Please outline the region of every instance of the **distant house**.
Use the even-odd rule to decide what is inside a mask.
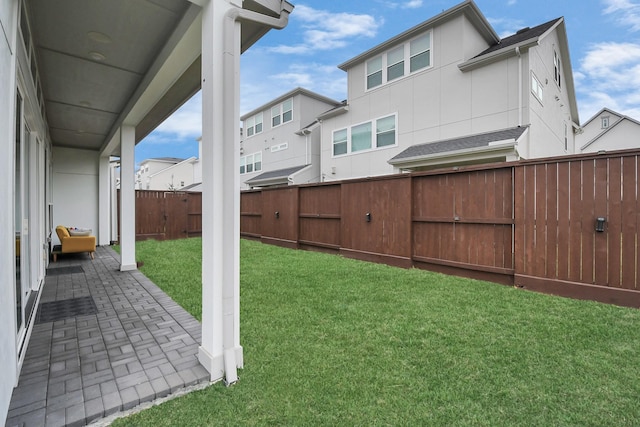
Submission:
[[[296,88],[242,116],[243,126],[243,139],[241,143],[240,173],[241,189],[313,182],[320,181],[320,141],[319,122],[315,119],[320,114],[341,104],[337,101],[302,88]]]
[[[603,108],[586,122],[582,126],[583,132],[577,135],[575,140],[577,153],[584,153],[615,150],[636,148],[640,147],[640,122],[632,118],[616,112],[607,108]]]
[[[136,172],[136,179],[135,188],[145,190],[172,191],[179,190],[194,183],[194,173],[195,165],[199,160],[195,157],[185,159],[169,157],[162,157],[160,158],[152,158],[141,161],[139,169]]]
[[[339,65],[348,74],[348,102],[318,116],[322,135],[322,180],[329,180],[381,175],[404,171],[417,171],[436,167],[524,159],[574,153],[574,133],[579,121],[564,19],[558,18],[532,28],[525,28],[501,40],[473,1],[467,0]]]

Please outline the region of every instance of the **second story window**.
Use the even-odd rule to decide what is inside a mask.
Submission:
[[[249,137],[255,134],[261,133],[263,129],[263,113],[261,112],[245,120],[246,137]]]
[[[293,119],[293,99],[291,98],[271,108],[272,123],[272,127],[276,127]]]
[[[606,116],[601,118],[601,128],[604,129],[608,128],[609,126],[609,116]]]
[[[366,89],[368,90],[392,81],[415,72],[431,67],[431,32],[428,32],[367,61],[365,65],[366,69]]]

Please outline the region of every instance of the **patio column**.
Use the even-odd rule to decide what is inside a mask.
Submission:
[[[134,153],[135,149],[135,127],[130,125],[122,125],[120,132],[121,142],[120,183],[120,195],[121,199],[120,208],[120,221],[121,271],[128,271],[137,269],[135,254],[135,165]]]
[[[199,361],[210,373],[212,382],[224,378],[227,385],[237,381],[237,368],[241,368],[243,363],[243,353],[239,337],[239,98],[240,23],[227,16],[227,12],[241,6],[241,1],[217,0],[209,1],[203,6],[202,19],[202,181],[202,344],[199,350]]]
[[[98,212],[99,216],[98,227],[99,227],[97,236],[98,240],[98,245],[110,245],[110,216],[111,172],[109,160],[110,160],[108,155],[101,155],[99,161],[99,181],[98,196],[99,208]]]

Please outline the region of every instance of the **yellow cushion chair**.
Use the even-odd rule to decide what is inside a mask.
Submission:
[[[93,261],[96,245],[96,237],[91,235],[72,236],[66,227],[60,225],[56,227],[56,232],[61,243],[60,253],[73,253],[88,252]],[[53,251],[53,261],[57,262],[57,252]]]

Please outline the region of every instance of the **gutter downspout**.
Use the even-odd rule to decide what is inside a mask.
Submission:
[[[236,27],[236,23],[249,22],[263,24],[274,29],[283,29],[288,23],[288,18],[291,10],[284,8],[285,2],[281,0],[280,18],[275,18],[237,7],[230,9],[225,13],[224,28],[224,37],[223,82],[236,82],[239,77],[240,40],[239,42],[240,28]],[[233,316],[223,315],[223,342],[225,382],[227,386],[238,381],[237,368],[243,366],[243,360],[237,361],[235,347],[235,339],[237,335],[239,342],[239,324],[224,324],[228,322],[234,323]],[[223,91],[223,103],[230,107],[223,110],[223,123],[239,123],[239,106],[236,97],[236,84],[225,84]],[[224,279],[223,288],[223,313],[239,313],[239,295],[235,295],[237,291],[235,284],[239,282],[239,277],[234,277],[232,281]],[[234,164],[239,162],[239,136],[235,125],[233,126],[224,126],[223,136],[225,141],[234,141]],[[234,202],[239,217],[239,193]],[[235,181],[239,182],[239,164],[234,167],[237,178]],[[239,247],[235,258],[237,263],[239,260]],[[229,301],[228,295],[236,296]]]

